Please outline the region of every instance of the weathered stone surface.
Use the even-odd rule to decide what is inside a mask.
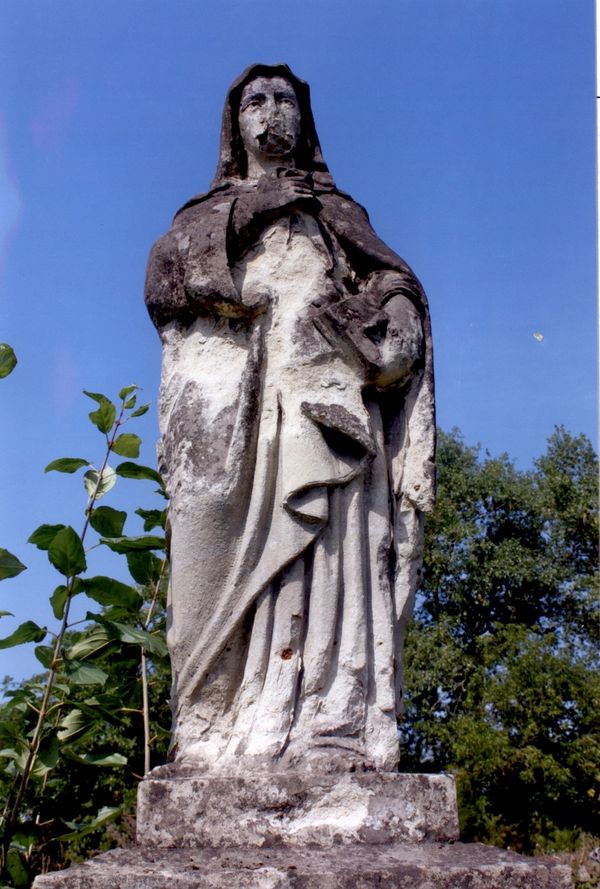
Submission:
[[[421,564],[423,516],[433,505],[434,424],[432,350],[428,305],[422,287],[410,267],[375,234],[363,208],[337,188],[323,159],[311,111],[308,86],[283,65],[250,67],[231,87],[225,103],[218,170],[211,191],[188,202],[150,252],[145,301],[164,345],[160,402],[160,465],[170,498],[170,599],[168,641],[174,672],[174,732],[172,751],[175,761],[227,774],[237,769],[263,771],[267,761],[277,770],[395,770],[398,762],[397,715],[401,708],[403,635],[411,613]]]
[[[396,844],[382,846],[336,846],[326,849],[318,847],[238,848],[234,850],[140,849],[115,850],[69,870],[39,877],[35,882],[34,889],[172,889],[179,886],[188,889],[320,889],[366,889],[383,886],[396,889],[568,889],[572,886],[569,867],[522,857],[516,854],[477,844]]]
[[[225,776],[189,772],[173,766],[158,768],[140,783],[138,794],[138,843],[158,846],[268,846],[279,843],[321,845],[368,843],[379,844],[399,840],[420,841],[458,840],[458,820],[454,782],[452,776],[378,773],[317,775],[288,772]]]

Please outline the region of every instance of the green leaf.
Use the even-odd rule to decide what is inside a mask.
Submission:
[[[28,827],[30,829],[24,829],[16,830],[12,839],[12,845],[20,846],[21,850],[25,850],[39,839],[39,831],[31,829],[32,822],[29,822]]]
[[[107,620],[98,615],[87,614],[88,620],[94,617],[97,621],[103,624],[114,638],[123,643],[128,644],[139,645],[151,653],[161,656],[167,656],[167,650],[165,642],[158,636],[149,633],[136,627],[115,621]]]
[[[129,537],[127,536],[115,538],[101,538],[100,542],[106,545],[113,551],[122,554],[134,551],[164,550],[165,544],[165,538],[161,536],[146,535],[148,536]]]
[[[49,599],[54,615],[59,620],[63,618],[65,604],[67,600],[68,590],[67,586],[61,584],[56,587]],[[75,596],[83,590],[83,584],[79,578],[73,578],[71,585],[71,596]]]
[[[95,500],[99,499],[116,485],[116,474],[114,469],[107,464],[102,472],[102,478],[98,485],[99,472],[95,469],[91,469],[84,473],[84,484],[89,497],[95,496]]]
[[[54,615],[57,620],[61,620],[64,614],[64,610],[68,594],[68,590],[67,585],[62,585],[57,586],[50,597],[50,602]]]
[[[57,533],[66,526],[63,524],[52,525],[48,524],[42,524],[32,533],[28,539],[28,542],[34,544],[39,550],[47,550],[54,539]]]
[[[62,835],[56,838],[61,841],[81,838],[91,833],[96,830],[101,826],[115,819],[122,812],[122,807],[110,807],[106,806],[101,808],[91,822],[85,823],[70,822],[65,821],[66,826],[71,828],[71,832]]]
[[[0,548],[0,580],[1,580],[18,576],[22,571],[26,569],[26,566],[21,563],[18,558],[4,548]]]
[[[59,722],[57,736],[59,740],[64,741],[72,739],[76,736],[81,735],[85,730],[89,728],[91,724],[86,716],[80,709],[74,708],[69,711]]]
[[[58,458],[47,465],[44,472],[57,471],[65,473],[73,473],[85,466],[89,465],[89,461],[83,458]]]
[[[98,410],[90,412],[89,417],[93,424],[98,428],[100,432],[107,434],[111,430],[116,418],[116,409],[114,405],[110,400],[103,398],[99,403]]]
[[[51,664],[54,652],[53,646],[38,645],[34,650],[35,656],[45,669],[49,669]]]
[[[165,528],[166,522],[167,510],[148,510],[140,508],[134,511],[144,520],[144,531],[149,531],[156,527]]]
[[[127,410],[131,410],[135,405],[137,400],[137,396],[133,395],[124,402],[124,408]]]
[[[92,391],[83,390],[83,393],[88,397],[100,404],[105,401],[110,401],[104,394],[91,392]]]
[[[133,383],[132,385],[122,388],[119,392],[119,397],[123,402],[127,397],[127,396],[136,391],[139,387]]]
[[[10,612],[2,610],[0,610],[0,617],[9,616],[14,616],[14,614]]]
[[[114,640],[114,635],[111,635],[105,626],[98,624],[94,624],[84,635],[71,646],[67,653],[70,659],[80,660],[94,657],[103,652]],[[96,621],[96,615],[91,615],[89,619]]]
[[[115,468],[118,475],[125,478],[150,480],[159,483],[162,487],[162,479],[159,473],[155,470],[149,467],[130,462],[125,462],[120,464]]]
[[[127,758],[119,753],[103,754],[86,753],[82,754],[71,754],[74,758],[88,765],[103,766],[123,766],[127,764]]]
[[[29,642],[41,642],[45,637],[47,632],[47,628],[43,628],[32,621],[26,621],[19,626],[14,632],[7,637],[0,639],[0,649],[5,649]]]
[[[151,404],[144,404],[138,408],[130,415],[132,418],[141,416],[145,414],[149,409]]]
[[[29,886],[30,882],[28,870],[19,851],[13,847],[8,850],[6,862],[6,870],[11,880],[11,884],[18,889]]]
[[[48,558],[57,570],[67,577],[71,577],[86,570],[87,566],[83,545],[79,536],[72,527],[67,526],[57,533],[48,549]]]
[[[117,437],[113,444],[112,449],[114,452],[121,456],[137,458],[139,455],[141,443],[141,438],[135,434],[129,433],[123,433]]]
[[[110,537],[117,537],[122,535],[124,524],[128,514],[124,511],[120,511],[106,506],[100,506],[93,510],[90,515],[90,523],[93,529],[103,536]]]
[[[13,370],[17,363],[17,359],[12,347],[5,343],[0,343],[0,379],[8,376]]]
[[[99,576],[90,578],[85,578],[82,582],[86,594],[95,601],[104,606],[119,605],[138,611],[143,602],[142,598],[134,588],[109,577]]]
[[[140,585],[145,585],[157,582],[160,576],[162,565],[162,561],[150,551],[140,551],[136,552],[128,552],[126,555],[129,571],[133,579]]]
[[[97,666],[77,660],[65,660],[65,673],[72,682],[78,685],[85,685],[89,684],[104,685],[108,676],[106,672]]]
[[[43,777],[57,765],[59,756],[59,749],[56,734],[53,734],[43,740],[41,745],[36,755],[32,772],[37,777]]]

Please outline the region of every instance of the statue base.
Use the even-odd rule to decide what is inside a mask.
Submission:
[[[174,764],[154,769],[138,786],[137,842],[143,845],[166,847],[215,847],[258,846],[279,844],[328,846],[339,843],[383,844],[392,841],[455,841],[459,837],[458,817],[454,779],[447,775],[407,774],[373,772],[333,774],[300,773],[295,771],[247,773],[243,775],[220,775],[201,773]]]
[[[138,796],[138,847],[108,851],[87,863],[35,879],[34,889],[218,889],[331,889],[368,889],[383,886],[398,889],[572,889],[569,867],[552,862],[528,859],[511,852],[477,844],[458,844],[458,824],[454,780],[447,775],[414,775],[371,772],[321,775],[293,772],[217,775],[170,764],[154,770],[140,785]]]
[[[101,855],[87,863],[37,878],[34,884],[35,889],[195,889],[346,889],[367,889],[384,886],[390,889],[535,889],[571,889],[570,867],[524,858],[514,853],[477,844],[391,843],[383,845],[368,845],[321,847],[290,847],[214,849],[165,849],[147,848],[119,849]]]

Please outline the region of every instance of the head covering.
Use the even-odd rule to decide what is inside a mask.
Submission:
[[[255,64],[246,69],[233,83],[228,92],[225,103],[222,121],[219,159],[216,174],[212,184],[213,189],[223,185],[232,180],[245,179],[247,170],[247,159],[239,128],[238,117],[241,94],[245,86],[258,77],[280,77],[286,79],[294,88],[300,108],[302,124],[299,142],[295,152],[297,168],[303,171],[321,173],[320,180],[327,179],[329,184],[333,184],[326,164],[323,159],[310,104],[310,93],[308,84],[296,76],[285,63],[271,65]]]

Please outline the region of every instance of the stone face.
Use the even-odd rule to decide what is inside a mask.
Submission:
[[[268,846],[284,843],[295,846],[369,843],[379,845],[396,841],[452,841],[458,839],[458,821],[454,783],[451,776],[379,773],[318,775],[288,772],[225,776],[203,775],[173,767],[164,767],[156,770],[141,782],[138,793],[138,841],[141,845],[202,847]]]
[[[527,859],[516,854],[477,844],[409,844],[395,843],[384,846],[335,846],[331,848],[237,848],[232,850],[148,849],[115,850],[69,870],[36,878],[35,889],[171,889],[176,886],[188,889],[334,889],[368,889],[385,886],[396,889],[571,889],[570,867]]]
[[[160,466],[169,492],[170,558],[169,646],[174,672],[174,734],[171,752],[175,761],[218,772],[262,770],[268,762],[275,771],[395,770],[398,759],[396,719],[401,707],[403,634],[411,612],[421,564],[423,514],[432,507],[434,435],[432,353],[428,307],[421,285],[407,264],[376,236],[362,207],[337,189],[322,156],[310,106],[308,87],[284,66],[253,66],[232,87],[225,103],[219,166],[211,191],[188,202],[150,253],[145,298],[163,344],[160,408]]]

